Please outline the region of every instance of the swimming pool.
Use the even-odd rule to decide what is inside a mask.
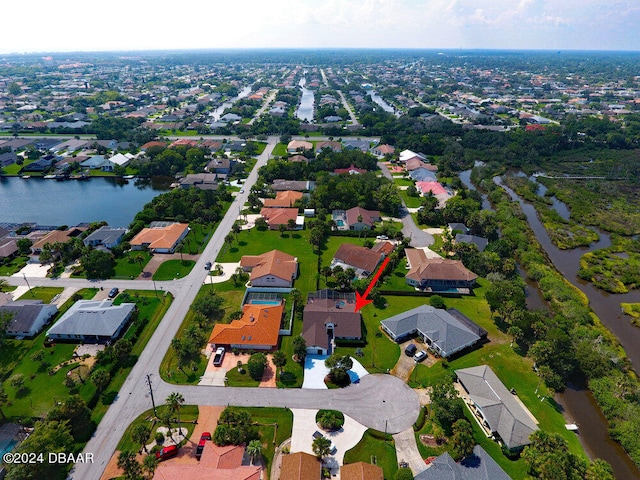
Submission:
[[[13,439],[12,439],[5,447],[0,450],[0,459],[6,453],[12,452],[17,444],[17,440]]]
[[[276,300],[251,300],[250,304],[257,305],[280,305],[282,301]]]
[[[340,227],[344,226],[345,225],[344,221],[339,219],[340,220],[336,220],[336,225]]]

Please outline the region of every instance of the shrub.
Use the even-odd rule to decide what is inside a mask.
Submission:
[[[267,365],[267,358],[265,354],[261,353],[254,353],[249,359],[247,364],[247,368],[252,378],[257,381],[261,380],[265,369]]]

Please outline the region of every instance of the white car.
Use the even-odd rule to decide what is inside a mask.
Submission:
[[[387,240],[389,239],[388,236],[384,235],[380,235],[375,238],[378,240]]]
[[[415,354],[414,359],[415,362],[420,362],[426,358],[427,357],[427,353],[423,350],[420,350]]]

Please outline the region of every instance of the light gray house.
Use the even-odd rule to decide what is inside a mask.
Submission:
[[[477,445],[473,449],[473,454],[456,463],[447,451],[439,456],[431,462],[431,466],[427,469],[415,476],[415,480],[510,480],[509,476],[489,455],[481,446]]]
[[[101,343],[115,339],[120,335],[135,309],[135,303],[125,303],[116,306],[109,300],[79,300],[48,330],[47,335],[51,340],[58,340],[81,341],[88,343]]]
[[[11,315],[9,322],[6,329],[6,335],[12,337],[33,337],[38,334],[44,326],[58,311],[56,305],[45,304],[40,300],[21,300],[12,302],[0,306],[0,314],[7,313]]]
[[[95,247],[99,246],[103,246],[108,249],[111,249],[119,244],[122,238],[127,231],[125,228],[114,228],[107,226],[103,226],[88,235],[83,241],[84,246],[91,246]]]
[[[509,450],[517,450],[531,443],[529,438],[532,433],[538,430],[537,422],[531,414],[503,384],[489,366],[482,365],[455,371],[459,382],[468,394],[471,408],[485,426],[489,430],[502,441]]]
[[[487,336],[487,332],[461,313],[455,309],[442,310],[428,305],[423,305],[389,318],[381,322],[382,329],[389,334],[394,341],[399,342],[416,335],[420,336],[428,346],[430,350],[436,354],[446,358],[479,342]]]
[[[483,252],[487,246],[489,242],[487,238],[482,237],[474,235],[462,234],[456,234],[455,239],[455,243],[470,243],[476,245],[478,251]]]

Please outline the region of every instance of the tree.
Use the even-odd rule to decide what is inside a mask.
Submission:
[[[259,381],[261,380],[265,369],[267,366],[268,362],[265,354],[261,353],[254,353],[249,359],[247,364],[247,368],[249,373],[254,380]]]
[[[123,451],[118,455],[117,466],[123,470],[124,474],[124,478],[127,480],[136,480],[140,477],[142,473],[142,469],[136,458],[135,452],[127,451]]]
[[[287,222],[287,228],[290,230],[295,230],[297,227],[296,221],[293,219],[289,219]]]
[[[91,376],[91,380],[94,384],[98,390],[98,392],[102,392],[110,383],[111,377],[110,373],[106,369],[100,368],[93,372]]]
[[[184,262],[183,257],[183,252],[185,244],[185,243],[184,239],[179,241],[176,248],[179,252],[180,253],[181,263]]]
[[[18,240],[17,239],[16,244],[17,246],[21,255],[24,255],[28,253],[33,243],[32,242],[29,238],[22,238]]]
[[[17,453],[28,453],[40,454],[46,451],[44,463],[39,462],[16,464],[10,465],[6,480],[20,480],[36,478],[61,478],[65,476],[62,472],[66,469],[66,464],[49,463],[46,459],[48,453],[66,453],[74,451],[74,441],[68,421],[39,421],[35,426],[33,433],[23,441],[17,449]]]
[[[304,362],[305,357],[307,352],[306,347],[306,340],[301,336],[299,335],[293,338],[293,352],[296,357],[300,363]]]
[[[110,278],[114,273],[115,260],[112,254],[101,250],[92,250],[82,256],[80,262],[88,279],[99,279]]]
[[[330,266],[326,265],[324,265],[321,269],[320,273],[325,277],[325,285],[327,282],[329,277],[332,276],[333,272]]]
[[[451,381],[444,382],[433,385],[431,393],[431,410],[436,420],[446,431],[450,432],[452,426],[455,421],[464,417],[464,408]]]
[[[278,228],[280,235],[280,237],[282,237],[284,236],[284,232],[287,230],[287,226],[284,224],[280,224],[279,223]]]
[[[38,350],[30,356],[30,360],[35,363],[40,363],[40,365],[44,365],[43,359],[44,361],[45,354],[43,350]]]
[[[68,420],[74,440],[79,441],[88,438],[92,431],[91,416],[91,411],[84,400],[79,395],[74,395],[67,398],[62,404],[55,407],[48,413],[48,420],[52,420],[61,421]]]
[[[344,417],[341,413],[334,410],[320,410],[318,414],[318,422],[323,429],[328,430],[336,430],[340,428],[344,423]]]
[[[522,455],[529,469],[529,473],[533,476],[545,480],[553,480],[561,478],[570,479],[585,478],[586,472],[586,464],[584,460],[576,455],[569,452],[567,442],[559,435],[546,432],[542,430],[539,430],[530,435],[531,444],[524,448]]]
[[[349,355],[340,355],[335,353],[325,360],[325,366],[330,369],[329,376],[335,384],[343,386],[350,384],[350,378],[348,372],[353,366],[353,361]]]
[[[9,379],[9,383],[17,392],[21,392],[24,390],[25,386],[25,379],[23,374],[13,374]]]
[[[238,236],[241,231],[241,228],[239,224],[238,223],[234,223],[232,227],[232,231],[235,236],[237,242],[238,239]]]
[[[155,470],[157,469],[159,461],[154,454],[150,454],[145,456],[143,460],[142,467],[143,471],[147,473],[149,480],[153,478]]]
[[[0,416],[1,414],[3,420],[6,420],[6,417],[1,407],[7,404],[9,399],[7,394],[2,385],[0,385]]]
[[[247,443],[251,440],[255,438],[255,433],[252,427],[252,420],[250,414],[243,410],[238,410],[228,406],[221,414],[213,438],[214,443],[219,446],[234,445],[239,445],[243,443]]]
[[[173,392],[166,398],[166,403],[171,413],[177,413],[178,419],[178,437],[182,436],[184,439],[184,435],[182,433],[181,426],[180,411],[185,401],[184,397],[178,392]]]
[[[446,305],[444,299],[444,298],[439,295],[434,295],[430,297],[430,305],[438,309],[446,309]]]
[[[0,292],[4,291],[4,289],[5,289],[9,286],[8,281],[4,279],[0,279]]]
[[[221,314],[221,307],[223,303],[223,298],[217,295],[212,291],[210,289],[207,293],[198,296],[191,305],[191,309],[211,320],[213,320]]]
[[[151,433],[151,429],[148,425],[144,424],[138,424],[132,429],[131,436],[132,440],[137,443],[141,445],[145,453],[148,453],[146,446],[148,440]]]
[[[475,443],[471,424],[465,419],[461,418],[454,423],[452,427],[453,435],[451,439],[453,447],[452,451],[454,460],[459,460],[472,454]]]
[[[246,452],[250,457],[252,466],[257,458],[261,457],[262,453],[262,448],[263,450],[262,444],[259,440],[251,440],[248,444],[246,448]]]
[[[7,91],[10,95],[15,96],[20,95],[22,92],[21,86],[16,82],[14,81],[7,85]]]
[[[312,443],[312,449],[315,455],[321,460],[325,457],[329,455],[331,451],[331,441],[327,438],[323,436],[319,436],[314,439]]]
[[[286,365],[287,359],[286,355],[282,350],[278,350],[272,354],[272,361],[276,368],[280,369],[280,372],[282,372],[282,368]]]
[[[613,471],[610,465],[605,461],[601,459],[596,459],[588,465],[586,473],[585,480],[614,480],[615,478]]]

